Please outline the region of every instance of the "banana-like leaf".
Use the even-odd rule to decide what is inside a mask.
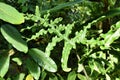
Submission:
[[[34,60],[41,66],[48,71],[52,72],[56,72],[57,70],[57,66],[55,62],[46,54],[42,51],[36,48],[33,48],[29,50],[29,53]]]
[[[85,0],[74,0],[76,1],[72,1],[60,4],[59,5],[54,7],[54,8],[48,10],[42,11],[42,14],[44,14],[49,11],[50,13],[53,12],[57,11],[66,7],[72,6],[79,3],[83,2]]]
[[[4,53],[3,55],[3,52],[0,56],[0,77],[4,77],[8,70],[10,61],[10,56],[8,54]]]
[[[24,22],[24,18],[23,14],[19,13],[15,8],[7,4],[0,2],[0,19],[2,19],[4,21],[8,22],[12,24],[20,24]]]
[[[16,29],[12,26],[8,24],[4,24],[6,25],[2,25],[1,28],[1,32],[4,37],[8,42],[12,44],[13,47],[22,52],[27,53],[28,50],[27,43],[22,39],[20,33],[16,30],[18,29]]]

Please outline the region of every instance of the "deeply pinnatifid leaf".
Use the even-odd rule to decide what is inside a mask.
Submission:
[[[1,28],[1,32],[5,39],[11,44],[12,44],[13,47],[22,52],[27,53],[28,50],[27,43],[22,39],[21,34],[16,30],[18,29],[15,29],[12,25],[6,24],[4,25],[2,25]]]
[[[36,48],[33,48],[29,50],[29,53],[34,60],[41,66],[48,71],[52,72],[56,72],[57,70],[57,66],[55,62],[46,54],[42,51]]]
[[[100,74],[105,74],[105,72],[104,63],[101,61],[92,59],[92,60],[89,61],[89,66],[91,70],[91,74],[95,71],[96,71]],[[96,73],[96,75],[97,75],[97,74]]]
[[[120,37],[120,27],[117,31],[112,34],[107,38],[105,38],[105,46],[108,47],[112,42],[113,44],[113,40],[114,41]]]
[[[0,77],[4,77],[7,72],[9,68],[10,60],[10,56],[6,53],[3,54],[3,52],[0,56]]]
[[[24,62],[26,62],[26,66],[28,69],[30,73],[34,78],[34,79],[38,80],[40,76],[40,71],[41,73],[40,68],[37,64],[38,63],[36,63],[32,60],[28,59]]]
[[[36,6],[35,14],[38,19],[39,19],[40,15],[41,17],[40,13],[39,8],[40,7]]]
[[[0,2],[0,19],[1,19],[7,22],[14,24],[20,24],[24,22],[24,18],[23,14],[19,13],[15,8],[7,4]]]
[[[77,72],[73,71],[69,73],[67,79],[68,80],[76,80],[76,73]]]
[[[115,29],[113,30],[114,29],[109,30],[106,34],[101,34],[101,37],[104,38],[104,42],[103,40],[105,48],[109,48],[110,47],[110,43],[111,44],[120,37],[120,22],[118,22],[114,25],[113,25]]]
[[[62,69],[67,72],[68,72],[72,69],[70,68],[68,68],[67,65],[68,60],[70,52],[72,48],[72,45],[67,42],[64,43],[64,48],[63,48],[61,61],[62,65]]]
[[[50,55],[50,51],[53,50],[54,46],[56,46],[57,42],[60,42],[62,40],[60,39],[56,36],[52,38],[52,42],[47,45],[45,52],[49,57]]]

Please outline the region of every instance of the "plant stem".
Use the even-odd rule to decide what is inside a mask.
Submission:
[[[81,64],[83,68],[83,72],[85,75],[87,80],[90,80],[86,70],[85,69],[84,65],[82,64]],[[77,51],[76,53],[78,60],[79,63],[80,59],[80,58],[78,54],[77,55]]]

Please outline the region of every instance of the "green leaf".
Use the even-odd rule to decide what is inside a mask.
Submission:
[[[57,74],[58,78],[58,80],[64,80],[62,76],[59,74]]]
[[[50,80],[58,80],[57,76],[54,74],[50,74],[49,79]]]
[[[62,69],[67,72],[68,72],[72,69],[70,68],[68,68],[67,65],[68,59],[70,52],[71,48],[72,50],[72,45],[67,42],[63,43],[65,44],[62,52],[62,56],[61,60],[62,64]]]
[[[69,73],[67,79],[68,80],[76,80],[76,73],[77,72],[73,71]]]
[[[111,80],[110,76],[108,74],[104,75],[106,76],[106,80]]]
[[[77,77],[81,80],[87,80],[85,76],[80,74],[77,74]]]
[[[40,68],[33,60],[28,59],[24,62],[26,62],[26,65],[31,75],[37,80],[38,80],[40,76],[40,71],[41,73]]]
[[[0,77],[0,80],[6,80],[4,78]]]
[[[82,72],[83,70],[84,69],[82,64],[78,63],[78,68],[77,72]]]
[[[22,39],[20,33],[16,30],[18,29],[16,29],[12,26],[8,24],[4,24],[6,25],[2,25],[1,28],[1,32],[4,37],[8,42],[12,44],[13,47],[22,52],[28,53],[27,52],[28,50],[27,43]]]
[[[42,70],[40,78],[41,80],[45,80],[45,78],[47,74],[44,70],[43,72]]]
[[[16,62],[18,64],[16,65],[20,65],[18,66],[22,65],[22,60],[20,58],[16,57],[11,59],[13,60],[12,61]]]
[[[55,62],[46,54],[42,51],[36,48],[33,48],[29,50],[29,53],[34,60],[41,66],[48,71],[52,72],[56,72],[57,70],[57,66]]]
[[[30,74],[27,75],[25,80],[34,80],[32,75]]]
[[[72,6],[76,4],[78,4],[84,1],[85,0],[74,0],[76,1],[72,1],[60,4],[59,5],[54,7],[54,8],[48,10],[42,11],[42,14],[44,14],[49,11],[50,12],[55,12],[66,7]]]
[[[0,2],[0,19],[1,19],[12,24],[20,24],[24,22],[24,18],[23,14],[20,13],[13,7],[4,3]]]
[[[18,74],[17,76],[13,77],[13,80],[24,80],[25,74],[23,73]]]
[[[1,54],[0,57],[0,76],[3,77],[4,77],[8,70],[9,69],[10,57],[8,54],[4,53],[5,54]]]
[[[117,30],[117,31],[113,33],[109,34],[111,35],[108,34],[109,36],[105,38],[105,45],[106,47],[110,45],[112,43],[117,39],[120,37],[120,28],[118,29]]]

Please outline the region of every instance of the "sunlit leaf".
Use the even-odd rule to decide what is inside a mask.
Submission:
[[[0,57],[0,76],[3,77],[4,77],[8,70],[9,69],[10,57],[8,54],[4,53],[5,54],[1,54]]]
[[[111,80],[110,76],[107,74],[106,75],[106,80]]]
[[[69,73],[67,79],[68,80],[76,80],[76,73],[77,72],[73,71]]]
[[[28,50],[27,43],[22,39],[21,34],[16,30],[18,29],[16,29],[12,26],[8,24],[4,24],[6,25],[2,25],[1,28],[1,32],[4,37],[8,42],[12,44],[13,47],[22,52],[28,53],[27,52]]]
[[[70,52],[72,48],[72,45],[67,42],[63,43],[65,44],[62,52],[62,56],[61,60],[62,64],[62,69],[67,72],[68,72],[72,69],[70,68],[68,68],[67,65],[68,60]]]
[[[13,7],[4,3],[0,2],[0,19],[1,19],[7,22],[14,24],[20,24],[24,22],[24,18],[23,14],[20,13]]]
[[[22,60],[20,58],[16,57],[11,59],[19,65],[19,66],[22,65]]]
[[[77,74],[77,77],[81,80],[87,80],[86,77],[86,76],[79,74]]]
[[[78,64],[78,68],[77,72],[81,72],[83,69],[83,65],[79,63]]]
[[[34,80],[32,75],[30,74],[28,75],[27,76],[25,80]]]
[[[57,70],[57,66],[55,62],[46,54],[42,51],[36,48],[33,48],[29,50],[29,53],[34,60],[41,66],[48,71],[52,72],[56,72]]]

